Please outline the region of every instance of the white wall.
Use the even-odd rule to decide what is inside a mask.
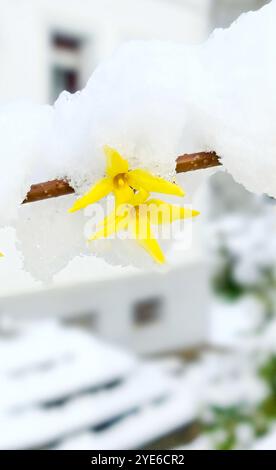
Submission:
[[[195,43],[202,41],[206,36],[209,30],[209,6],[210,0],[192,0],[180,2],[172,0],[18,0],[0,0],[0,101],[7,101],[16,98],[30,98],[38,102],[47,102],[49,98],[49,66],[51,60],[49,42],[49,36],[52,30],[57,30],[80,35],[86,39],[87,47],[83,62],[83,85],[86,81],[97,63],[109,55],[120,44],[124,41],[132,39],[162,39]]]
[[[102,338],[140,353],[151,353],[181,350],[200,345],[208,340],[209,284],[208,269],[202,260],[192,260],[181,267],[175,269],[166,274],[145,274],[107,281],[77,284],[61,288],[56,288],[28,294],[16,295],[0,298],[0,318],[16,318],[21,321],[29,319],[33,321],[51,317],[77,320],[86,318],[88,324],[91,316],[93,330]],[[133,314],[134,304],[147,299],[160,299],[161,303],[160,313],[155,321],[141,325],[135,324]]]

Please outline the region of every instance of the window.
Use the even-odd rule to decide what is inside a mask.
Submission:
[[[69,92],[73,93],[78,90],[78,85],[79,79],[77,70],[64,68],[63,67],[55,66],[52,71],[52,92],[53,100],[55,100],[63,90],[69,91]]]
[[[82,50],[83,43],[82,39],[73,35],[58,33],[54,33],[51,37],[51,71],[50,98],[51,102],[55,101],[61,92],[65,90],[73,93],[80,89],[81,85],[80,81]]]
[[[138,326],[150,325],[158,321],[162,314],[162,307],[163,303],[160,298],[153,298],[137,302],[134,306],[133,315],[134,319],[134,323]]]
[[[73,36],[58,33],[54,33],[51,38],[52,46],[57,49],[73,51],[77,51],[78,52],[81,46],[81,39]]]
[[[97,331],[98,323],[98,315],[93,311],[91,312],[76,312],[76,314],[65,319],[64,322],[65,323],[71,326],[76,326],[82,328],[90,330]]]

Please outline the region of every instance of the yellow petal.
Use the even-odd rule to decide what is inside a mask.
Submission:
[[[128,176],[129,184],[136,189],[142,188],[149,192],[154,192],[167,194],[179,196],[184,196],[185,194],[181,187],[177,185],[167,181],[162,178],[153,176],[152,174],[144,170],[140,169],[129,171]]]
[[[113,234],[116,233],[116,224],[105,226],[90,237],[88,240],[90,242],[103,238],[107,238]]]
[[[134,192],[127,183],[125,185],[119,188],[113,188],[114,194],[115,195],[116,207],[129,202],[133,199],[134,193]]]
[[[180,220],[197,216],[199,213],[198,211],[176,205],[169,204],[161,200],[157,199],[151,199],[146,202],[147,206],[151,209],[149,213],[150,221],[153,224],[158,224],[160,225],[165,224],[169,224],[177,220]]]
[[[154,237],[151,231],[149,224],[148,223],[147,230],[147,238],[142,238],[138,236],[137,236],[140,231],[141,234],[141,229],[142,229],[143,232],[143,227],[141,228],[138,231],[136,230],[133,231],[135,237],[137,241],[148,253],[156,262],[160,264],[164,264],[165,262],[165,257],[158,242],[157,241]]]
[[[105,145],[103,149],[106,156],[107,162],[106,171],[107,175],[111,177],[112,178],[119,174],[123,173],[127,173],[129,168],[128,161],[123,158],[119,153],[118,151],[107,145]]]
[[[109,216],[104,219],[105,220],[104,225],[101,229],[91,236],[88,241],[94,241],[101,238],[107,238],[114,234],[115,233],[122,230],[126,227],[127,223],[125,218],[123,217],[117,217],[115,216],[115,212],[114,210]]]
[[[146,200],[147,200],[149,196],[149,192],[143,189],[142,189],[138,191],[137,191],[134,195],[130,203],[131,204],[134,206],[142,204],[144,204]]]
[[[103,227],[110,224],[115,222],[116,212],[114,209],[111,213],[102,220],[99,223],[98,221],[97,227]]]
[[[112,191],[113,187],[111,178],[103,178],[94,185],[84,196],[77,200],[75,202],[72,207],[67,211],[71,213],[79,210],[84,208],[91,204],[95,203],[106,196]]]
[[[4,257],[4,255],[1,251],[0,253],[0,257]]]
[[[102,227],[106,225],[108,225],[115,222],[115,219],[117,219],[117,222],[122,219],[127,217],[129,213],[129,206],[127,205],[122,205],[118,208],[115,208],[112,212],[97,224],[97,227]]]
[[[149,253],[156,262],[160,264],[164,264],[166,261],[165,257],[157,240],[153,238],[142,240],[137,240],[140,245]]]

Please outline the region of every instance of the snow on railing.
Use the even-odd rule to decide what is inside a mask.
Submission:
[[[6,431],[0,434],[0,449],[78,448],[86,445],[90,448],[136,448],[166,435],[190,423],[195,418],[197,399],[184,375],[181,379],[161,363],[153,363],[149,361],[140,361],[130,354],[97,340],[90,335],[73,328],[59,326],[52,323],[40,322],[39,326],[30,328],[23,334],[10,340],[0,341],[0,357],[7,357],[7,363],[0,359],[0,386],[1,390],[0,411],[1,427]]]

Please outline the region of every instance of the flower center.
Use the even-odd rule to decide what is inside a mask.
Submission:
[[[116,175],[114,178],[114,185],[119,189],[125,186],[126,183],[127,185],[127,178],[125,173],[123,173]]]

